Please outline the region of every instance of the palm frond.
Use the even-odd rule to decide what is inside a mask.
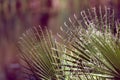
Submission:
[[[74,16],[74,20],[69,19],[69,24],[65,23],[65,27],[64,25],[61,29],[65,36],[61,38],[65,41],[67,51],[62,53],[66,56],[64,60],[67,62],[62,66],[68,67],[66,68],[66,72],[67,71],[74,75],[74,74],[80,77],[83,75],[87,76],[87,80],[94,80],[91,78],[95,76],[96,76],[102,79],[103,77],[105,80],[108,79],[120,79],[120,64],[119,60],[120,56],[120,41],[119,37],[120,37],[119,33],[120,33],[119,23],[117,19],[115,17],[114,10],[109,8],[107,8],[105,7],[104,11],[103,11],[100,6],[97,10],[97,8],[94,8],[90,10],[88,9],[87,11],[83,11],[82,10],[80,19],[79,21],[75,14]],[[92,77],[88,77],[88,76],[92,76]]]
[[[52,35],[50,31],[46,29],[44,33],[43,30],[42,32],[41,27],[35,27],[28,30],[23,34],[19,41],[19,48],[22,54],[21,55],[21,59],[25,62],[24,66],[23,66],[25,70],[24,73],[27,74],[27,78],[31,80],[29,76],[33,76],[31,77],[36,79],[34,80],[106,80],[110,79],[119,80],[120,78],[120,60],[119,62],[120,54],[120,29],[119,24],[120,26],[119,20],[115,19],[115,14],[113,9],[105,7],[105,10],[100,7],[98,8],[87,9],[86,11],[82,11],[80,17],[79,16],[80,20],[75,14],[73,19],[69,18],[69,23],[64,23],[65,26],[61,27],[61,31],[63,32],[64,36],[58,35],[62,39],[64,43],[57,42]]]
[[[58,48],[56,44],[55,43],[55,39],[53,37],[51,32],[47,30],[47,29],[43,32],[40,26],[39,27],[35,27],[28,30],[21,36],[23,37],[20,37],[19,44],[19,48],[21,52],[21,58],[25,63],[24,68],[28,70],[24,72],[27,73],[28,73],[36,79],[34,80],[39,80],[43,79],[47,80],[52,79],[58,79],[57,75],[57,71],[56,73],[55,69],[60,69],[60,66],[54,65],[52,64],[55,63],[60,63],[60,61],[53,56],[60,57],[60,53],[59,55],[57,51],[54,51],[50,48]]]

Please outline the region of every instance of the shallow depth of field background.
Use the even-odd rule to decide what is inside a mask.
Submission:
[[[19,73],[20,69],[18,53],[19,53],[18,48],[17,50],[16,46],[18,39],[18,37],[21,36],[24,31],[31,27],[37,26],[41,25],[41,26],[43,30],[45,29],[44,26],[46,26],[53,31],[53,33],[56,37],[56,33],[59,32],[59,27],[63,25],[64,21],[67,21],[69,17],[71,17],[74,13],[79,14],[81,10],[84,10],[88,8],[95,7],[99,6],[99,5],[103,6],[105,5],[114,8],[118,18],[120,17],[119,15],[120,7],[120,0],[0,0],[0,80],[22,80]]]

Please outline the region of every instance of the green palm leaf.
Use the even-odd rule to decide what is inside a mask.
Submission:
[[[22,36],[19,41],[19,46],[18,46],[21,52],[21,58],[23,61],[22,63],[25,70],[22,71],[26,74],[28,79],[31,80],[29,76],[34,76],[32,77],[36,79],[34,80],[110,80],[114,79],[115,80],[119,80],[120,78],[120,60],[119,62],[120,54],[120,41],[119,37],[120,37],[119,33],[120,29],[119,28],[119,24],[118,20],[115,19],[114,15],[114,10],[109,8],[102,9],[100,6],[99,8],[95,8],[89,9],[86,11],[82,11],[80,17],[80,21],[75,14],[73,19],[69,19],[69,23],[65,23],[64,22],[65,26],[61,27],[61,31],[63,32],[64,36],[57,35],[63,40],[63,43],[57,42],[52,35],[51,32],[46,29],[44,32],[41,29],[41,27],[35,27],[26,31]]]
[[[26,67],[24,68],[28,70],[23,72],[28,73],[28,75],[32,76],[36,79],[34,80],[39,80],[43,79],[47,80],[52,79],[60,79],[57,77],[57,73],[55,69],[60,69],[60,66],[54,65],[52,64],[55,63],[60,63],[60,61],[53,56],[60,57],[60,53],[59,55],[57,51],[54,51],[50,48],[58,48],[56,44],[55,45],[55,40],[51,34],[51,32],[50,32],[46,29],[44,33],[41,29],[41,27],[34,27],[34,28],[27,30],[22,36],[19,41],[19,48],[22,54],[21,55],[21,59],[25,62],[24,66]]]
[[[120,53],[119,30],[119,23],[116,19],[115,21],[114,12],[114,11],[109,8],[106,8],[105,6],[105,13],[103,10],[103,13],[100,6],[98,9],[94,8],[90,11],[91,10],[85,11],[87,12],[83,11],[81,13],[81,17],[79,17],[83,19],[78,20],[78,19],[75,15],[73,20],[69,19],[69,24],[65,23],[65,26],[61,28],[61,29],[65,35],[61,38],[65,41],[67,51],[62,53],[66,56],[64,60],[67,62],[62,66],[67,67],[66,70],[67,71],[73,74],[72,75],[72,76],[76,75],[80,77],[83,75],[85,76],[87,80],[94,80],[91,78],[94,78],[95,76],[99,77],[100,80],[113,79],[120,79],[120,63],[119,59],[120,57]],[[96,80],[98,78],[95,78],[95,79]],[[74,74],[75,73],[77,74]]]

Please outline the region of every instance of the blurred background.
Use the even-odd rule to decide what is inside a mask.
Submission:
[[[75,13],[80,15],[80,11],[91,7],[96,7],[100,5],[103,6],[105,5],[114,8],[118,18],[120,17],[119,15],[120,9],[120,0],[0,0],[0,80],[22,80],[19,73],[20,69],[19,60],[18,56],[17,58],[19,52],[17,48],[16,49],[16,44],[18,40],[18,37],[26,30],[31,27],[41,25],[41,26],[44,31],[44,26],[46,26],[53,31],[53,34],[56,34],[58,31],[59,33],[59,27],[63,25],[63,21],[64,23],[69,17]]]

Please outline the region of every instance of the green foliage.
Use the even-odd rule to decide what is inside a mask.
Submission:
[[[64,53],[67,57],[65,58],[65,62],[66,60],[68,64],[63,64],[66,66],[70,69],[69,71],[75,75],[87,75],[87,76],[89,80],[94,80],[90,78],[89,79],[88,75],[94,77],[92,76],[97,76],[102,78],[106,78],[113,79],[114,77],[119,79],[120,72],[119,71],[120,64],[119,60],[120,54],[120,42],[115,40],[115,37],[114,37],[107,33],[103,34],[100,32],[95,32],[88,35],[88,33],[85,33],[82,37],[84,38],[80,38],[74,37],[76,38],[71,45],[71,42],[70,44],[71,48],[67,47],[66,48],[69,52]],[[93,31],[95,31],[94,28]],[[95,34],[98,33],[100,34]],[[88,31],[89,33],[89,30]],[[70,58],[67,58],[68,57]]]
[[[67,23],[63,23],[66,25],[62,27],[61,26],[61,30],[64,35],[58,35],[64,43],[57,42],[53,37],[51,33],[46,29],[45,33],[39,27],[33,28],[35,29],[30,29],[24,33],[22,37],[20,38],[19,47],[22,53],[20,58],[28,65],[24,65],[27,70],[27,75],[29,75],[34,76],[35,80],[39,80],[43,79],[48,80],[119,80],[120,78],[120,60],[119,62],[120,54],[120,41],[119,37],[120,37],[119,33],[120,29],[119,28],[119,24],[118,20],[115,19],[113,10],[105,7],[105,10],[101,9],[101,7],[97,8],[92,8],[90,11],[89,9],[86,11],[82,11],[80,17],[80,21],[76,15],[75,14],[73,19],[69,18],[69,22]]]
[[[53,37],[50,32],[46,29],[46,30],[43,34],[43,30],[42,32],[41,27],[35,27],[37,28],[30,29],[26,31],[20,39],[19,43],[19,47],[22,54],[21,55],[21,59],[25,62],[24,65],[25,71],[23,72],[31,76],[34,76],[35,80],[48,79],[46,80],[53,79],[57,79],[56,72],[57,74],[56,69],[59,69],[60,67],[61,66],[53,65],[53,63],[60,63],[60,61],[59,60],[54,58],[54,56],[58,57],[61,55],[56,51],[52,51],[54,50],[50,49],[54,47],[57,48],[57,46],[54,39],[53,38]],[[29,78],[31,77],[26,77]]]

